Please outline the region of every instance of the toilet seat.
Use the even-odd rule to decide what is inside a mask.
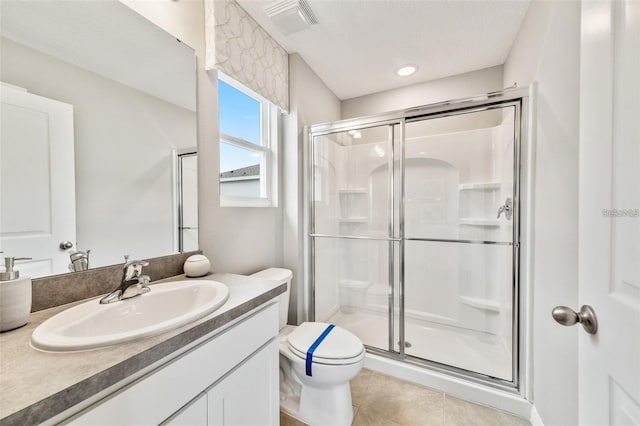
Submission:
[[[313,363],[331,365],[352,364],[360,361],[364,355],[364,347],[359,339],[350,332],[336,325],[315,350],[313,354]],[[318,322],[304,322],[288,335],[287,341],[287,345],[291,352],[299,358],[306,359],[308,349],[330,324]]]

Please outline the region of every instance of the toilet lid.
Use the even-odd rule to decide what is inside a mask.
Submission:
[[[353,358],[360,357],[363,353],[364,347],[361,341],[352,333],[336,325],[327,335],[317,347],[313,353],[313,362],[332,364],[341,362],[348,363],[353,362]],[[318,338],[327,328],[331,324],[316,322],[305,322],[299,326],[292,332],[288,335],[288,346],[294,354],[304,359],[308,350]]]

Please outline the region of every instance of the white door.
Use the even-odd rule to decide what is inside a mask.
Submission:
[[[587,0],[582,3],[581,32],[580,145],[579,264],[580,304],[593,306],[599,322],[598,334],[579,333],[579,421],[580,425],[640,425],[640,216],[640,105],[640,2],[636,0]]]
[[[184,152],[176,153],[176,161],[177,165],[175,175],[175,185],[177,189],[177,205],[175,210],[178,212],[177,217],[177,226],[176,251],[183,252],[198,250],[198,194],[197,167],[198,157],[197,150],[194,148]]]
[[[0,250],[5,253],[1,256],[32,257],[30,262],[20,262],[21,275],[40,276],[67,272],[70,261],[68,251],[60,248],[61,241],[69,241],[75,244],[75,193],[73,107],[61,102],[31,94],[24,90],[2,84],[0,92]]]

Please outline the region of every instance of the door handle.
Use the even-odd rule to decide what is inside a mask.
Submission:
[[[552,311],[552,315],[555,321],[564,326],[571,326],[580,323],[588,334],[596,334],[598,326],[597,318],[592,307],[588,305],[583,305],[580,310],[580,312],[576,312],[570,308],[565,306],[557,306]]]
[[[507,220],[511,220],[513,211],[513,206],[512,197],[511,199],[510,197],[505,200],[505,204],[499,207],[498,210],[497,215],[497,219],[499,219],[501,214],[504,213]]]
[[[73,243],[70,241],[63,241],[59,244],[59,248],[63,250],[69,249],[73,247]]]

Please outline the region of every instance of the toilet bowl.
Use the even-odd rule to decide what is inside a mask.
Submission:
[[[270,268],[252,275],[253,277],[287,283],[287,291],[280,296],[280,331],[279,335],[280,367],[280,407],[283,412],[301,421],[311,425],[350,425],[353,418],[352,404],[349,381],[361,371],[364,363],[365,352],[363,344],[355,335],[340,327],[318,322],[306,322],[296,326],[286,325],[288,309],[289,291],[292,274],[288,269]]]

